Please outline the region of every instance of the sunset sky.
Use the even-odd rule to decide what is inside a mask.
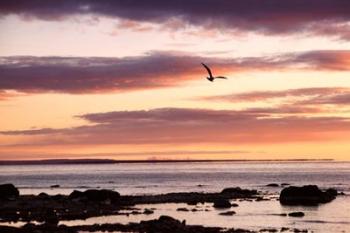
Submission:
[[[58,1],[36,0],[0,0],[0,160],[83,158],[144,159],[321,159],[350,160],[350,0],[179,0],[175,1],[153,0],[86,0]],[[210,65],[215,75],[227,76],[229,80],[216,80],[212,83],[206,80],[207,73],[200,62]]]

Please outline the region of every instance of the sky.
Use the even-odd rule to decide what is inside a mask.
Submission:
[[[126,160],[181,159],[319,159],[350,160],[350,0],[181,0],[173,1],[151,0],[71,0],[54,1],[36,0],[1,0],[0,8],[0,160],[62,159],[93,158]],[[208,81],[202,62],[210,66],[214,75],[227,76],[227,80]]]

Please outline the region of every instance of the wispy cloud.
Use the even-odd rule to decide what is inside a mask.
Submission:
[[[338,103],[345,102],[350,93],[350,88],[342,87],[323,87],[319,88],[306,88],[292,89],[273,91],[257,91],[240,93],[236,93],[227,95],[213,96],[202,97],[196,98],[201,100],[216,101],[239,102],[247,102],[268,101],[280,98],[307,98],[306,103],[312,99],[311,103],[334,103],[334,104]]]
[[[219,72],[234,74],[241,72],[267,72],[273,70],[292,70],[299,69],[315,71],[321,70],[334,71],[350,71],[350,51],[344,51],[314,51],[299,53],[292,53],[275,56],[232,58],[205,57],[175,52],[153,52],[143,56],[139,56],[119,58],[85,57],[38,57],[26,56],[0,57],[0,91],[11,90],[28,93],[44,92],[81,93],[98,93],[169,87],[178,85],[188,81],[198,79],[207,75],[199,63],[204,61],[210,64]]]
[[[343,117],[310,117],[294,115],[276,116],[277,110],[266,109],[226,110],[192,109],[184,108],[164,108],[145,111],[122,111],[88,114],[77,116],[88,121],[87,125],[78,127],[58,129],[43,129],[8,131],[1,132],[2,135],[20,135],[25,136],[21,145],[86,145],[109,144],[117,145],[128,144],[193,144],[204,143],[208,145],[222,143],[231,145],[249,143],[275,143],[305,141],[317,141],[348,138],[350,131],[350,119]],[[285,112],[282,108],[280,112]]]

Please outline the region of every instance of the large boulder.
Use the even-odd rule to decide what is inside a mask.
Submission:
[[[1,184],[0,187],[0,199],[5,200],[14,199],[18,197],[19,196],[19,192],[17,188],[12,184]]]
[[[291,186],[283,189],[280,194],[280,198],[279,199],[281,204],[286,205],[317,205],[317,204],[330,202],[336,198],[337,192],[332,189],[330,189],[327,191],[323,191],[319,189],[316,185],[309,185],[300,187]]]
[[[83,192],[78,191],[74,190],[69,196],[70,199],[74,199],[90,201],[95,202],[109,202],[114,203],[118,201],[120,197],[120,194],[117,192],[110,190],[108,190],[104,189],[100,190],[90,189],[92,190],[87,190]]]

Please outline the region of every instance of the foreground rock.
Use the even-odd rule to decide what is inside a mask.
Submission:
[[[5,227],[0,227],[0,232],[5,233],[49,233],[75,233],[83,231],[84,232],[108,232],[119,231],[123,232],[156,233],[255,233],[251,231],[239,229],[225,229],[217,227],[208,227],[192,225],[186,225],[186,223],[175,219],[168,216],[162,216],[158,219],[147,221],[142,221],[139,223],[131,223],[126,225],[120,224],[104,224],[86,225],[70,227],[63,225],[59,226],[55,226],[43,224],[44,225],[38,225],[28,224],[21,228]]]
[[[17,188],[12,184],[1,184],[0,187],[0,199],[3,200],[9,200],[17,198],[19,196],[19,192]]]
[[[337,191],[333,189],[329,189],[325,191],[320,190],[316,185],[309,185],[300,187],[291,186],[283,189],[280,194],[280,203],[284,205],[316,205],[322,203],[327,203],[335,199],[337,195]]]
[[[101,189],[103,190],[99,190],[91,189],[93,190],[88,190],[84,192],[76,191],[76,190],[72,192],[69,196],[70,199],[73,199],[83,201],[101,202],[105,202],[116,203],[120,200],[120,194],[117,192],[109,190]]]
[[[99,190],[95,189],[87,190],[83,192],[79,191],[74,191],[69,195],[57,195],[51,196],[45,193],[41,193],[38,195],[24,195],[18,196],[18,190],[12,185],[6,185],[6,191],[4,196],[8,197],[17,196],[13,201],[3,200],[0,199],[0,221],[4,222],[15,221],[23,221],[28,222],[32,221],[45,222],[49,224],[54,225],[63,220],[68,220],[85,219],[91,217],[122,214],[120,210],[126,210],[134,205],[145,204],[176,203],[219,203],[218,205],[230,207],[230,199],[238,199],[251,200],[256,199],[259,195],[256,190],[248,190],[237,188],[232,188],[226,189],[221,192],[213,193],[186,192],[178,193],[173,193],[154,195],[122,196],[117,192],[110,190]],[[152,211],[148,211],[142,212],[138,214],[152,214]]]

